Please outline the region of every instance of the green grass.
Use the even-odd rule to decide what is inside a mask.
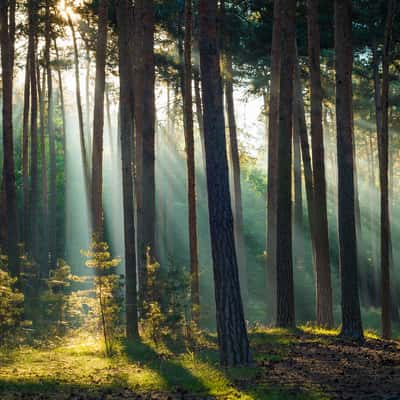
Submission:
[[[201,349],[198,353],[182,350],[176,353],[176,349],[166,345],[156,346],[149,342],[139,342],[129,346],[122,344],[114,356],[110,358],[106,358],[97,338],[86,336],[73,336],[67,338],[60,344],[56,344],[41,348],[24,347],[14,350],[0,350],[0,398],[6,394],[13,400],[12,393],[86,393],[91,398],[95,399],[98,393],[128,390],[137,393],[167,393],[186,392],[202,396],[213,396],[226,399],[266,399],[270,400],[281,399],[311,400],[324,399],[323,395],[316,393],[296,393],[269,387],[262,381],[262,375],[269,372],[255,366],[244,368],[223,369],[219,367],[215,339],[211,336],[203,340]],[[255,361],[269,360],[278,361],[284,356],[284,347],[296,339],[296,332],[273,329],[251,333],[251,338]],[[276,352],[266,354],[256,349],[266,343],[277,345]]]

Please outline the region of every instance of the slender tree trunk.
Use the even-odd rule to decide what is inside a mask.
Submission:
[[[281,51],[279,106],[279,128],[277,170],[277,205],[276,228],[276,260],[277,282],[277,318],[276,322],[279,327],[291,328],[295,326],[294,289],[293,279],[292,248],[291,169],[292,159],[292,106],[294,69],[296,56],[295,39],[295,26],[296,0],[282,0]]]
[[[139,280],[139,295],[141,305],[146,296],[146,252],[150,248],[150,259],[154,258],[155,254],[155,98],[154,91],[155,77],[154,54],[154,0],[138,0],[135,5],[135,98],[143,100],[135,102],[136,151],[136,177],[137,211],[138,256]]]
[[[108,13],[108,0],[100,0],[98,7],[98,27],[96,49],[96,70],[95,93],[94,103],[92,161],[91,188],[91,202],[93,233],[97,240],[101,240],[103,235],[103,205],[102,198],[103,164],[103,142],[104,120],[104,105],[105,83],[105,69],[106,55],[107,35]]]
[[[318,20],[318,14],[319,0],[307,0],[308,38],[308,49],[311,84],[311,128],[314,194],[314,212],[316,236],[319,238],[315,248],[316,262],[316,310],[317,324],[321,326],[332,327],[334,322],[333,317],[332,291],[330,265],[327,209],[325,167],[324,143],[322,119],[322,92],[320,62],[320,36]]]
[[[17,211],[14,158],[13,127],[13,109],[12,105],[13,85],[14,54],[15,34],[15,1],[0,1],[0,38],[1,54],[3,97],[3,110],[2,114],[3,122],[3,173],[6,207],[7,233],[7,243],[8,265],[11,274],[15,276],[19,274],[18,255],[18,228]]]
[[[22,161],[23,183],[23,226],[22,231],[23,235],[23,239],[25,246],[28,245],[30,228],[29,227],[29,164],[29,118],[30,96],[30,74],[29,55],[27,58],[25,73],[23,120],[23,128],[22,151]]]
[[[76,98],[78,117],[79,131],[80,145],[81,155],[83,166],[83,171],[85,191],[88,198],[90,183],[90,171],[87,148],[86,147],[85,133],[84,129],[83,114],[81,97],[80,78],[79,59],[79,55],[76,34],[74,26],[72,20],[70,16],[68,16],[68,23],[71,30],[73,42],[74,54],[75,77],[76,85]]]
[[[274,5],[274,16],[271,53],[271,76],[269,117],[268,140],[268,183],[267,206],[267,241],[266,245],[267,251],[267,284],[266,284],[268,296],[267,301],[269,308],[267,315],[267,321],[275,321],[277,308],[276,299],[276,239],[277,193],[277,169],[278,147],[279,106],[280,68],[280,62],[281,56],[280,52],[281,34],[281,0],[275,0]]]
[[[391,41],[393,22],[396,4],[396,0],[389,0],[388,3],[382,62],[381,110],[381,130],[378,134],[379,154],[379,170],[381,199],[381,293],[382,315],[382,337],[388,340],[391,336],[391,299],[390,276],[390,218],[389,187],[388,177],[389,157],[389,116],[388,112],[389,106],[389,75],[390,53]]]
[[[136,238],[134,212],[134,162],[133,158],[134,152],[134,131],[133,127],[132,102],[134,101],[131,80],[133,69],[129,41],[131,37],[132,17],[132,9],[129,0],[119,0],[118,9],[118,35],[119,57],[120,85],[120,128],[122,167],[123,191],[124,229],[125,259],[126,283],[126,305],[127,337],[131,340],[139,336],[138,329],[136,262]]]
[[[357,269],[357,250],[355,212],[354,167],[353,130],[352,81],[352,27],[351,20],[352,4],[351,0],[335,0],[335,40],[336,62],[336,113],[337,135],[338,173],[339,244],[340,248],[341,281],[342,297],[341,301],[342,311],[342,328],[341,335],[356,340],[363,340],[363,334],[359,299]]]
[[[242,198],[240,168],[240,163],[236,124],[233,91],[233,79],[232,58],[230,54],[225,54],[225,98],[227,110],[229,131],[229,152],[232,166],[233,200],[233,211],[234,225],[235,241],[238,261],[239,273],[239,277],[241,288],[242,297],[245,308],[248,302],[248,281],[246,259],[246,251],[244,237],[243,213]]]
[[[192,84],[192,0],[185,0],[185,24],[184,47],[184,67],[183,104],[184,124],[187,172],[188,219],[189,233],[190,257],[191,285],[191,295],[192,317],[195,322],[199,324],[200,310],[199,283],[198,239],[197,234],[196,192],[195,169],[195,154],[193,124],[193,109]]]
[[[46,77],[45,70],[43,70],[43,74],[41,78],[39,62],[37,60],[37,83],[38,91],[39,117],[40,145],[41,167],[41,217],[42,231],[40,247],[40,271],[43,278],[48,278],[48,266],[49,268],[48,259],[48,206],[48,179],[47,168],[46,145],[46,129],[44,119],[45,121],[45,87]]]
[[[30,241],[30,253],[36,261],[38,259],[38,174],[38,135],[37,118],[38,110],[36,68],[36,48],[35,37],[37,30],[37,21],[38,5],[37,0],[29,1],[29,37],[28,50],[30,62],[31,99],[31,147],[30,170],[31,177],[30,196]]]
[[[87,148],[89,160],[92,156],[91,141],[91,134],[90,117],[91,113],[90,94],[90,71],[91,63],[90,54],[90,50],[88,45],[86,45],[86,71],[85,94],[86,100],[85,104],[86,132]]]
[[[50,1],[46,0],[46,24],[45,22],[46,40],[45,57],[47,77],[47,91],[48,103],[47,126],[49,141],[50,174],[49,185],[49,224],[48,228],[49,238],[49,265],[50,269],[54,269],[57,264],[57,204],[56,181],[56,150],[55,145],[54,116],[53,84],[50,54],[52,30],[51,25]]]
[[[217,0],[200,0],[199,5],[200,35],[200,52],[204,117],[204,126],[209,213],[209,217],[214,271],[215,293],[217,316],[217,329],[221,364],[229,366],[241,364],[247,364],[251,361],[240,290],[238,269],[235,249],[233,223],[229,185],[229,177],[227,160],[223,103],[223,95],[219,61],[219,51],[217,41]]]

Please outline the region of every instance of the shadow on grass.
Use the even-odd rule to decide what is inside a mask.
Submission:
[[[191,371],[183,366],[178,359],[170,359],[167,355],[157,352],[148,344],[142,341],[136,341],[134,342],[125,344],[125,350],[129,360],[130,361],[143,366],[157,373],[164,381],[168,389],[173,392],[180,392],[184,393],[189,392],[193,394],[205,395],[209,393],[210,389],[202,379],[193,375]]]

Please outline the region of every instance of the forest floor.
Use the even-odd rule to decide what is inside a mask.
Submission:
[[[303,328],[294,332],[278,330],[259,330],[250,334],[254,366],[245,368],[221,369],[218,365],[218,356],[215,339],[212,335],[204,336],[195,351],[172,345],[157,345],[141,342],[129,348],[121,347],[114,357],[105,358],[96,339],[78,336],[66,339],[61,343],[34,348],[22,346],[16,350],[0,350],[0,400],[28,399],[87,400],[146,399],[258,399],[323,400],[328,399],[359,400],[400,400],[400,341],[382,341],[373,335],[368,335],[364,344],[360,346],[338,339],[333,332],[320,331],[310,328]]]

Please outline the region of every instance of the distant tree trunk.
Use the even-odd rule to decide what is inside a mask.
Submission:
[[[294,79],[294,129],[299,131],[302,159],[304,168],[305,186],[307,202],[307,207],[310,233],[313,252],[313,260],[315,265],[315,248],[316,244],[315,229],[313,219],[313,212],[314,208],[313,203],[314,200],[313,195],[314,190],[313,185],[313,180],[312,165],[310,155],[310,146],[309,144],[305,113],[300,76],[299,66],[298,62],[295,68]]]
[[[228,52],[225,56],[225,98],[227,111],[229,132],[229,152],[232,166],[233,200],[233,210],[234,226],[235,240],[239,271],[239,275],[242,297],[245,309],[248,301],[248,281],[246,259],[246,251],[244,237],[243,213],[242,198],[240,166],[240,162],[235,114],[233,91],[233,78],[232,57]]]
[[[279,110],[279,128],[277,170],[277,205],[276,228],[276,260],[277,282],[277,326],[291,328],[295,326],[294,291],[292,256],[292,211],[291,196],[292,132],[292,106],[294,70],[296,54],[295,45],[295,26],[296,0],[282,0],[281,48]]]
[[[46,0],[46,21],[45,25],[46,37],[45,58],[47,77],[47,92],[48,102],[47,125],[49,140],[50,175],[49,184],[49,224],[48,228],[49,238],[49,265],[50,269],[54,269],[57,264],[57,204],[56,181],[56,150],[55,146],[54,117],[53,85],[50,52],[52,31],[51,26],[50,1]]]
[[[214,272],[216,306],[217,314],[217,329],[221,364],[228,366],[247,364],[251,361],[240,290],[237,262],[234,241],[233,220],[230,196],[223,105],[223,96],[219,60],[219,51],[217,43],[217,0],[200,0],[199,5],[200,35],[200,52],[204,117],[204,126],[209,212],[209,216]]]
[[[303,264],[304,252],[304,246],[303,213],[302,188],[302,175],[301,152],[300,130],[296,127],[297,123],[295,119],[295,105],[293,102],[293,166],[294,194],[293,217],[294,239],[295,266],[299,267]]]
[[[320,63],[320,36],[318,20],[318,14],[319,0],[307,0],[308,38],[308,49],[311,86],[311,124],[312,154],[314,182],[314,211],[315,233],[318,238],[315,249],[316,260],[316,310],[317,324],[329,328],[333,327],[333,314],[332,291],[330,265],[328,223],[327,212],[325,165],[324,144],[322,118],[322,93]]]
[[[266,285],[268,294],[267,303],[270,308],[269,315],[267,312],[267,321],[275,321],[277,305],[276,300],[276,238],[277,196],[277,169],[278,147],[279,107],[280,69],[280,62],[281,56],[280,52],[281,34],[281,0],[274,0],[274,16],[272,37],[271,58],[271,78],[270,93],[269,116],[268,141],[268,172],[267,217],[267,241],[266,245],[267,251],[267,281]]]
[[[132,104],[134,100],[133,95],[133,86],[131,82],[132,73],[133,69],[129,42],[131,35],[133,11],[129,0],[119,0],[118,7],[118,40],[119,54],[120,88],[120,129],[122,165],[123,193],[124,227],[125,261],[126,285],[126,318],[127,324],[126,331],[127,337],[131,340],[139,336],[138,330],[136,262],[136,239],[134,209],[134,136],[133,117],[132,112],[133,108]]]
[[[26,246],[28,244],[30,231],[29,226],[29,178],[29,118],[30,96],[30,74],[29,55],[27,58],[25,73],[24,98],[23,113],[23,122],[22,157],[22,163],[23,185],[23,219],[22,238]]]
[[[15,177],[14,160],[13,125],[13,106],[12,102],[13,88],[14,53],[15,35],[15,1],[0,1],[0,38],[1,54],[3,97],[3,111],[2,115],[3,121],[3,173],[6,207],[7,233],[7,243],[8,265],[11,274],[15,276],[19,275],[18,254],[18,227]]]
[[[135,97],[142,100],[135,103],[136,149],[136,174],[138,245],[139,290],[140,304],[146,298],[146,250],[150,248],[150,257],[154,259],[155,253],[155,96],[154,91],[155,77],[154,54],[154,0],[137,0],[135,6]]]
[[[204,165],[206,164],[205,159],[204,136],[204,128],[203,117],[201,93],[200,83],[201,83],[199,71],[198,72],[195,68],[194,73],[194,85],[195,95],[196,113],[199,131],[199,133],[201,144],[202,154],[202,158]]]
[[[389,188],[388,176],[389,158],[389,116],[388,112],[389,106],[389,76],[390,54],[392,31],[396,4],[396,0],[388,0],[387,14],[384,38],[384,43],[382,59],[382,74],[381,97],[381,114],[379,118],[381,125],[381,132],[378,131],[379,159],[379,170],[381,199],[381,295],[382,317],[382,337],[388,340],[391,336],[391,299],[390,276],[390,221]]]
[[[185,24],[184,47],[184,67],[183,104],[184,124],[187,172],[188,219],[189,233],[190,257],[191,285],[191,295],[192,317],[195,322],[199,324],[200,310],[199,283],[198,239],[197,234],[196,192],[195,169],[195,154],[193,124],[193,109],[192,86],[192,0],[185,0]]]
[[[36,48],[35,37],[37,30],[37,23],[38,5],[37,0],[29,1],[29,6],[28,10],[29,14],[29,37],[28,50],[30,62],[31,97],[31,148],[30,171],[31,176],[30,197],[30,241],[30,253],[36,261],[38,258],[38,200],[38,130],[37,123],[38,105],[37,101],[36,56]]]
[[[86,72],[85,93],[86,101],[85,108],[86,128],[87,148],[89,160],[92,155],[91,146],[91,135],[90,116],[91,112],[90,95],[90,66],[91,68],[90,50],[88,44],[86,44]]]
[[[106,55],[107,35],[108,13],[108,0],[100,0],[98,7],[98,25],[96,49],[96,69],[95,92],[94,105],[93,128],[92,163],[91,186],[91,202],[93,233],[98,240],[101,240],[103,235],[103,209],[102,198],[103,164],[103,142],[104,120],[104,104],[105,82],[105,69]]]
[[[80,80],[79,55],[76,34],[74,26],[72,20],[70,16],[68,16],[68,23],[71,30],[73,42],[74,54],[75,75],[76,87],[76,98],[78,117],[79,130],[80,144],[81,155],[83,166],[83,171],[85,191],[88,198],[90,183],[90,171],[87,148],[86,147],[85,133],[84,129],[83,114],[81,97]]]
[[[48,278],[48,239],[48,181],[46,147],[46,129],[44,120],[45,120],[45,88],[46,76],[44,69],[42,77],[41,76],[39,62],[37,60],[37,85],[38,91],[39,113],[39,117],[40,145],[41,167],[41,218],[42,232],[40,244],[40,267],[41,276],[44,278]]]
[[[335,0],[335,40],[336,62],[336,113],[337,135],[338,173],[338,197],[340,262],[342,298],[341,302],[342,310],[342,328],[341,335],[356,340],[363,340],[363,334],[358,290],[357,263],[357,248],[355,218],[354,167],[352,85],[352,29],[351,18],[352,4],[351,0]]]

